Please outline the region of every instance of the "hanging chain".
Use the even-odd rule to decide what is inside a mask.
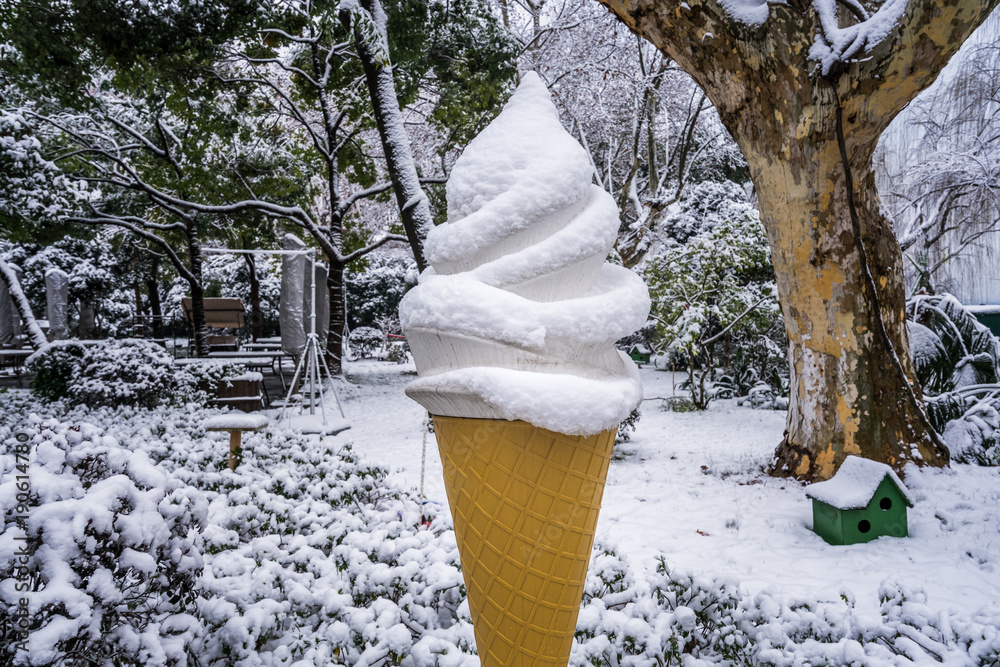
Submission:
[[[423,421],[423,434],[422,451],[419,489],[420,503],[420,521],[422,525],[425,521],[424,509],[426,504],[426,499],[424,489],[426,457],[429,422],[429,413],[425,411],[425,417]]]

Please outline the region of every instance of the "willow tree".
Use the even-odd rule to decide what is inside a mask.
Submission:
[[[949,452],[926,421],[908,352],[901,252],[889,222],[881,211],[870,162],[881,134],[899,111],[934,80],[943,67],[999,0],[789,0],[780,3],[755,0],[601,0],[634,31],[649,40],[686,70],[704,89],[747,159],[772,253],[782,311],[790,339],[791,393],[785,436],[775,454],[771,472],[808,479],[827,479],[849,453],[884,461],[898,469],[907,463],[947,465]]]

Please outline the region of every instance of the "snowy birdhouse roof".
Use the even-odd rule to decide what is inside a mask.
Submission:
[[[629,352],[631,353],[648,354],[652,353],[651,349],[647,346],[642,344],[636,344],[632,346]]]
[[[835,475],[829,480],[810,485],[806,490],[806,496],[842,510],[866,508],[886,475],[890,478],[903,496],[907,504],[912,507],[913,500],[904,484],[888,465],[852,455],[847,457]]]

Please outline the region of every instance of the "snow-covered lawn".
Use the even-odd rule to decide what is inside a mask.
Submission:
[[[341,390],[351,430],[329,437],[295,435],[274,420],[266,431],[245,434],[243,462],[235,472],[228,471],[226,435],[205,433],[204,425],[218,410],[172,408],[95,410],[37,403],[24,392],[0,393],[0,512],[0,620],[29,617],[32,637],[23,650],[13,641],[0,647],[0,664],[54,667],[75,651],[103,665],[114,655],[120,664],[227,666],[477,667],[472,632],[434,437],[427,438],[425,488],[433,524],[422,527],[414,491],[420,485],[423,411],[402,394],[413,367],[362,361],[347,365],[352,385]],[[798,483],[768,478],[760,471],[782,431],[783,415],[718,402],[707,414],[661,412],[657,401],[648,401],[631,441],[620,447],[611,474],[571,660],[571,666],[660,667],[667,665],[937,665],[1000,665],[1000,577],[997,570],[1000,486],[996,469],[957,466],[952,471],[912,471],[907,480],[918,501],[909,518],[913,537],[856,547],[829,547],[809,530],[810,508]],[[647,396],[670,395],[669,375],[644,369]],[[37,542],[26,564],[19,553],[25,533]],[[30,471],[30,501],[18,497],[23,471]],[[30,449],[29,464],[15,454]]]
[[[645,401],[632,440],[618,446],[605,493],[598,533],[641,569],[651,569],[657,556],[664,554],[669,565],[703,573],[735,576],[746,594],[770,589],[822,599],[837,599],[844,588],[854,593],[859,608],[875,611],[880,582],[889,578],[926,591],[930,606],[969,613],[1000,601],[1000,469],[955,464],[951,470],[911,469],[905,481],[918,502],[909,512],[909,539],[882,538],[864,545],[830,546],[812,532],[811,504],[799,482],[769,477],[761,472],[784,433],[784,412],[748,409],[728,400],[712,403],[707,413],[662,411],[659,401]],[[419,488],[424,410],[403,395],[405,384],[414,377],[412,367],[373,362],[348,363],[347,373],[360,387],[344,407],[353,426],[349,433],[358,454],[386,466],[404,488]],[[436,443],[428,437],[424,495],[448,512]],[[645,397],[672,396],[670,374],[645,367],[641,371]]]

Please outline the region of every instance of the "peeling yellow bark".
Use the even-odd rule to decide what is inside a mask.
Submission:
[[[869,160],[882,131],[905,104],[928,85],[971,32],[1000,0],[911,0],[899,27],[865,58],[836,68],[823,78],[807,55],[820,26],[809,1],[771,5],[767,24],[751,29],[728,18],[717,0],[677,0],[601,0],[633,30],[663,49],[703,87],[748,160],[772,253],[782,311],[788,333],[791,391],[785,438],[777,450],[773,472],[808,479],[827,479],[848,454],[858,454],[900,467],[908,463],[945,465],[948,456],[927,430],[905,377],[913,377],[905,325],[901,254],[888,222],[881,214]],[[857,219],[875,286],[869,288],[854,230]],[[838,135],[842,136],[848,164],[844,165]],[[704,44],[700,38],[708,32],[714,36]]]

